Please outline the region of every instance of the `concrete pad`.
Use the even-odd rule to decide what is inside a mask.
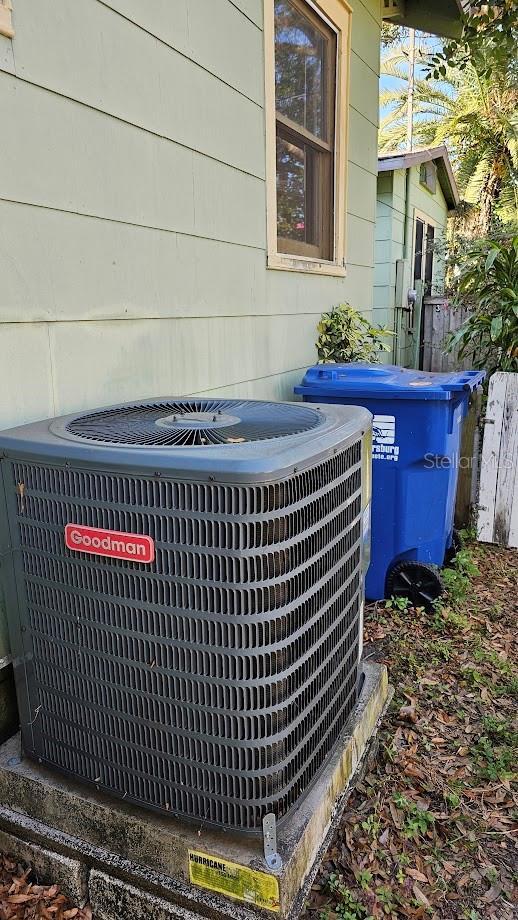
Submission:
[[[79,860],[91,877],[94,869],[140,891],[153,894],[175,907],[184,906],[188,916],[204,917],[220,920],[231,917],[235,920],[257,920],[257,915],[236,903],[230,903],[207,891],[185,884],[180,880],[166,876],[111,852],[59,831],[35,819],[0,805],[0,825],[20,837],[63,855],[69,855]],[[141,920],[137,916],[131,920]]]
[[[387,673],[383,666],[364,662],[365,679],[357,705],[333,753],[303,799],[278,830],[278,850],[283,862],[281,870],[274,875],[265,864],[261,837],[217,830],[198,824],[160,816],[96,792],[26,759],[18,763],[19,739],[12,739],[0,748],[0,785],[1,825],[9,831],[8,810],[13,814],[12,822],[23,818],[27,826],[32,821],[49,828],[50,834],[61,838],[58,848],[71,854],[82,853],[87,864],[106,871],[106,878],[122,876],[138,890],[145,878],[144,886],[160,895],[204,916],[247,918],[262,912],[261,904],[270,904],[267,914],[285,918],[298,915],[314,865],[333,820],[339,814],[344,795],[385,707],[388,693]],[[213,880],[220,870],[224,879],[233,871],[244,900],[224,898]],[[189,857],[189,851],[201,853],[207,869],[205,881],[214,887],[207,890],[192,884],[190,874],[195,870],[199,882],[203,874]],[[226,866],[210,867],[206,860]],[[228,862],[237,864],[237,869],[227,867]]]
[[[96,920],[121,920],[121,918],[138,918],[138,920],[196,920],[197,915],[185,909],[97,870],[91,870],[89,881],[90,904]]]
[[[77,904],[83,904],[86,899],[86,870],[79,860],[69,858],[41,847],[36,844],[26,841],[0,830],[0,851],[11,856],[17,861],[32,866],[39,884],[58,884],[62,892]]]

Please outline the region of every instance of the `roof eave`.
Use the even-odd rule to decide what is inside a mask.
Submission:
[[[378,172],[389,172],[400,169],[407,169],[425,162],[433,161],[437,163],[438,178],[447,204],[450,211],[455,209],[460,201],[460,197],[446,147],[441,145],[435,147],[397,153],[383,154],[378,158]]]
[[[419,0],[407,0],[402,5],[401,13],[388,17],[392,22],[447,38],[460,38],[462,31],[462,24],[463,4],[462,0],[435,0],[434,4],[423,2]]]

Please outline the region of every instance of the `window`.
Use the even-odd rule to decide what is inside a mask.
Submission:
[[[424,278],[425,286],[425,294],[431,294],[432,290],[434,263],[435,227],[429,224],[427,227],[426,238],[426,253]]]
[[[426,296],[430,294],[432,290],[434,270],[435,238],[435,227],[426,217],[416,215],[415,220],[414,243],[414,259],[413,280],[414,284],[419,281],[423,281],[423,294]]]
[[[275,0],[275,75],[276,133],[277,236],[279,251],[329,260],[333,257],[334,132],[335,110],[336,34],[304,3],[293,0]]]
[[[268,262],[270,267],[344,274],[345,149],[346,97],[346,66],[348,59],[349,8],[340,0],[324,0],[317,6],[307,0],[265,0],[265,34],[271,41],[267,64]]]
[[[11,0],[0,0],[0,34],[10,38],[14,37],[14,31],[12,25],[12,7]]]
[[[413,270],[413,287],[419,290],[419,301],[422,305],[422,298],[431,295],[434,281],[436,228],[425,215],[414,212],[414,247]],[[419,335],[419,367],[423,369],[425,328],[424,326],[425,312],[421,305],[420,311],[417,312],[417,321],[412,310],[411,319],[414,332]],[[416,321],[418,329],[414,328]]]
[[[432,160],[428,162],[425,162],[420,165],[420,183],[429,191],[434,195],[436,191],[437,179],[437,169],[435,164]]]
[[[424,249],[425,231],[425,222],[419,218],[416,218],[415,227],[414,263],[414,281],[418,280],[422,280],[422,270]]]

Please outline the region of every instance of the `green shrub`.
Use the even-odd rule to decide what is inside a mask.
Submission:
[[[389,330],[372,324],[349,304],[344,303],[335,307],[330,311],[323,314],[317,328],[319,335],[316,345],[319,359],[319,363],[345,363],[357,361],[378,362],[381,351],[390,351],[392,346],[383,340],[394,334]]]
[[[471,313],[459,329],[451,337],[445,346],[449,352],[459,348],[459,359],[469,354],[475,367],[486,369],[490,374],[497,370],[512,372],[518,372],[518,236],[498,240],[484,239],[476,241],[467,252],[457,270],[457,275],[454,284],[453,305],[469,307]]]

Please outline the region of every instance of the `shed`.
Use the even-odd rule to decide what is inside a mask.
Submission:
[[[423,296],[441,294],[444,282],[444,245],[448,216],[459,204],[459,196],[446,146],[441,146],[404,152],[382,153],[378,160],[374,293],[373,316],[375,321],[395,331],[393,361],[404,366],[419,366],[419,351],[422,345],[420,304]]]

